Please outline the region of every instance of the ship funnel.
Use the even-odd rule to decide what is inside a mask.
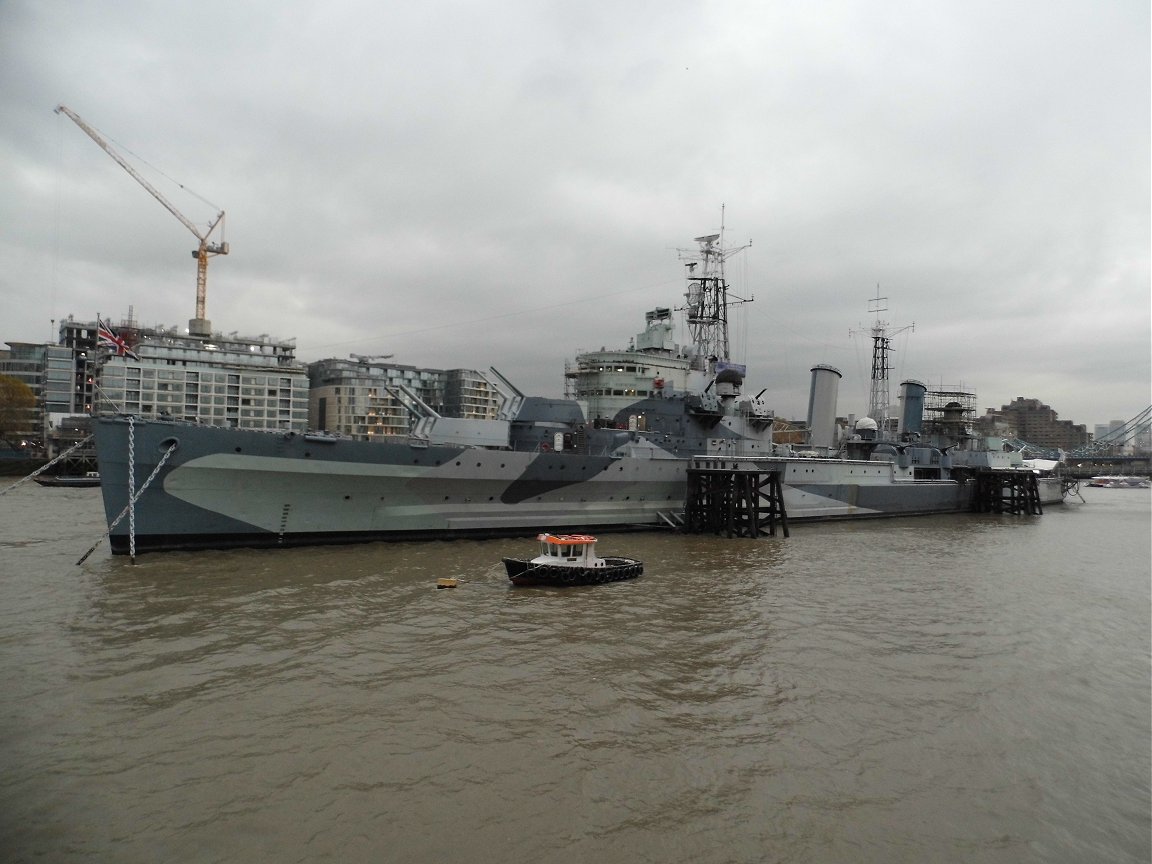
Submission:
[[[900,395],[901,411],[898,432],[901,436],[907,433],[921,433],[923,429],[923,414],[926,385],[921,382],[911,379],[901,382]]]
[[[809,446],[816,448],[832,448],[836,442],[836,411],[839,381],[843,375],[837,368],[827,365],[817,365],[811,368],[812,372],[809,406],[807,421],[809,432]]]

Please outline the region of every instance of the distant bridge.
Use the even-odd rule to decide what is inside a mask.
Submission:
[[[1077,460],[1095,466],[1143,466],[1147,472],[1150,458],[1148,453],[1133,455],[1113,455],[1109,452],[1120,448],[1134,440],[1138,434],[1147,430],[1152,422],[1152,404],[1134,417],[1086,446],[1067,451],[1032,444],[1021,439],[1006,438],[1005,443],[1030,457],[1066,461]]]

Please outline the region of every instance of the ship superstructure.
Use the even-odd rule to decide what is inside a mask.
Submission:
[[[565,363],[565,397],[579,401],[583,405],[586,416],[594,422],[603,422],[639,399],[646,398],[665,388],[680,389],[687,387],[694,355],[689,346],[678,345],[673,338],[672,309],[665,307],[646,312],[646,326],[626,349],[578,352],[574,361]]]
[[[690,335],[690,343],[678,344],[674,337],[673,308],[659,307],[646,313],[644,330],[637,334],[626,349],[578,352],[574,362],[565,362],[565,397],[580,401],[592,422],[602,422],[639,400],[666,392],[704,389],[716,372],[717,364],[728,364],[730,360],[728,307],[750,301],[731,295],[725,272],[725,261],[748,246],[724,249],[721,232],[695,238],[696,248],[679,252],[685,264],[686,287],[684,304],[680,308]]]

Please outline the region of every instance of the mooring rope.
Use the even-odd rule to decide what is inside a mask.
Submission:
[[[130,497],[129,501],[114,520],[110,523],[108,528],[76,563],[80,565],[92,554],[103,540],[108,537],[125,516],[131,513],[130,526],[130,556],[132,563],[135,563],[135,545],[134,506],[136,502],[145,492],[156,477],[171,455],[178,448],[178,442],[173,442],[164,453],[153,470],[138,491],[133,492],[134,464],[135,458],[133,428],[130,422],[129,449],[129,483]]]
[[[0,491],[0,495],[6,494],[31,479],[37,476],[87,443],[92,440],[93,436],[89,435],[75,444],[50,461],[15,483]]]

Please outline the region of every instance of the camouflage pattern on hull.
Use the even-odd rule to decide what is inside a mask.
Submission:
[[[126,418],[100,418],[96,424],[104,504],[109,523],[128,505],[128,452],[134,453],[135,486],[138,491],[173,443],[175,449],[135,505],[136,551],[246,547],[273,547],[454,537],[524,536],[543,531],[625,531],[666,526],[663,516],[683,513],[688,461],[649,447],[639,455],[604,455],[365,442],[291,433],[272,433],[133,419],[131,449]],[[783,471],[785,505],[790,521],[943,513],[967,510],[970,493],[965,483],[952,481],[894,481],[891,464],[793,458],[772,459]],[[123,519],[109,535],[115,553],[129,551],[128,519]]]
[[[515,536],[563,528],[617,531],[662,525],[660,514],[679,510],[683,506],[685,461],[673,459],[625,459],[591,455],[361,442],[295,434],[266,433],[136,419],[133,425],[136,487],[138,491],[172,443],[178,446],[134,507],[137,551],[206,548],[286,546],[428,538]],[[128,422],[121,418],[101,418],[97,423],[97,447],[107,479],[101,490],[110,524],[128,503]],[[110,534],[113,551],[127,551],[128,525],[125,519]]]

